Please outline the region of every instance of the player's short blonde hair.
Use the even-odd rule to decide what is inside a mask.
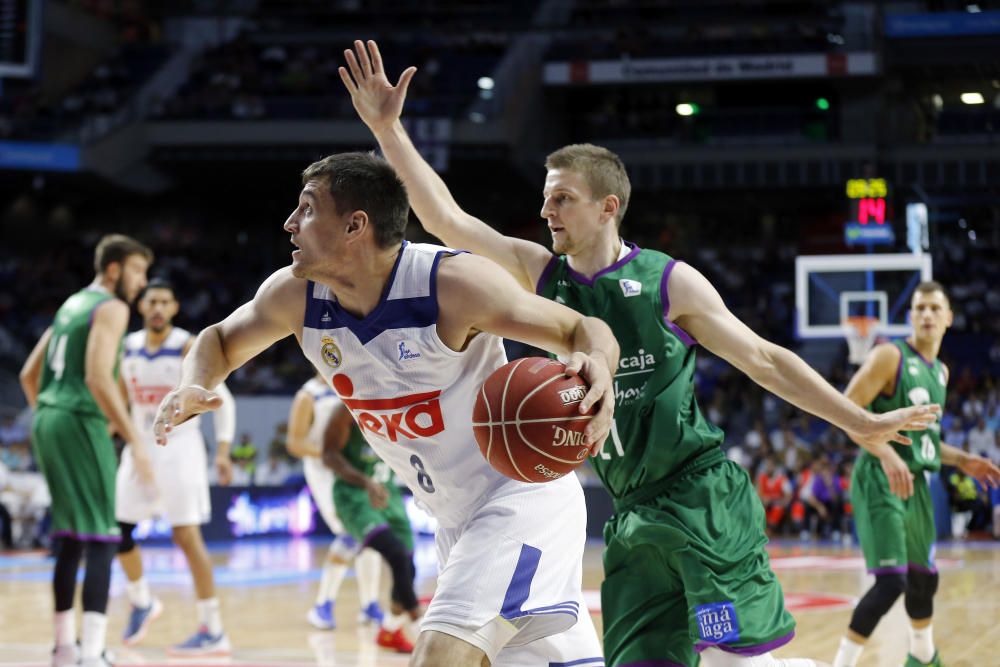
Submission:
[[[622,160],[613,152],[605,148],[590,144],[572,144],[559,149],[547,156],[545,164],[546,169],[565,169],[581,174],[590,188],[592,197],[598,199],[614,194],[618,197],[620,204],[616,217],[616,224],[620,226],[627,208],[631,191],[631,185]]]

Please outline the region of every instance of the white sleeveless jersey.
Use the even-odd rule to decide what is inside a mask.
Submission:
[[[307,437],[309,441],[322,447],[324,432],[326,426],[334,410],[342,402],[330,386],[316,378],[312,378],[303,385],[302,390],[308,393],[313,398],[313,420]]]
[[[152,426],[158,407],[164,396],[177,386],[181,378],[182,352],[191,335],[188,331],[174,327],[158,350],[151,353],[146,350],[146,333],[144,329],[128,334],[124,342],[124,355],[120,371],[125,381],[131,404],[131,414],[135,428],[148,443],[153,441]],[[174,428],[171,435],[172,439],[184,436],[200,435],[198,416]]]
[[[485,379],[507,361],[500,337],[482,333],[473,338],[464,352],[452,351],[437,337],[438,306],[435,277],[441,255],[456,252],[437,245],[404,243],[383,299],[366,318],[359,320],[340,307],[329,287],[309,281],[302,344],[305,355],[331,384],[353,416],[371,446],[444,526],[460,526],[490,494],[529,485],[508,479],[492,469],[480,453],[472,431],[472,413],[475,397]]]

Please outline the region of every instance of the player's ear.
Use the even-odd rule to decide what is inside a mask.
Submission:
[[[603,204],[602,216],[606,216],[606,219],[612,222],[616,221],[618,211],[620,208],[620,199],[615,194],[610,194],[604,197]]]
[[[345,234],[348,238],[348,240],[352,240],[356,238],[360,238],[367,229],[370,223],[367,213],[361,210],[358,210],[351,213],[346,222]]]

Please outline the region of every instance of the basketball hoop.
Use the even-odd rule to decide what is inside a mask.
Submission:
[[[842,322],[842,328],[849,347],[849,362],[856,365],[862,364],[873,346],[878,333],[880,321],[879,317],[865,316],[848,316]]]

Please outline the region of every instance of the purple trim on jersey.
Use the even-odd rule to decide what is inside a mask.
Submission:
[[[575,667],[579,666],[594,667],[604,667],[605,663],[605,658],[598,656],[596,657],[585,658],[564,662],[549,662],[547,667]]]
[[[140,348],[126,351],[125,358],[141,356],[148,360],[152,360],[161,357],[181,357],[183,350],[179,348],[175,349],[161,348],[154,352],[150,353],[143,347]]]
[[[909,563],[907,567],[907,571],[914,571],[919,573],[928,574],[937,574],[938,570],[934,567],[930,567],[923,565],[915,563]]]
[[[532,581],[537,570],[542,553],[540,549],[526,544],[522,544],[517,563],[505,596],[500,613],[506,620],[523,615],[522,606],[527,601],[530,591]]]
[[[390,525],[387,523],[381,524],[371,529],[365,536],[358,551],[369,546],[370,541],[376,536],[390,529]]]
[[[890,567],[871,568],[867,569],[867,572],[876,576],[892,574],[905,574],[909,569],[905,566],[896,566]]]
[[[935,363],[927,360],[908,340],[904,340],[904,343],[909,347],[912,352],[918,356],[929,369],[933,369]]]
[[[709,648],[717,648],[728,653],[749,657],[761,655],[790,642],[794,636],[794,630],[792,632],[765,643],[756,645],[736,647],[723,644],[711,644],[704,642],[698,642],[695,646],[695,651],[699,653]]]
[[[695,339],[678,325],[669,319],[670,302],[668,291],[668,281],[673,269],[677,263],[677,259],[671,259],[665,268],[661,278],[660,289],[661,302],[663,306],[663,319],[664,323],[681,341],[685,346],[690,347],[697,344],[697,340]]]
[[[619,667],[688,667],[682,663],[678,663],[664,659],[656,659],[654,660],[645,660],[634,662],[620,664]]]
[[[632,248],[628,254],[611,265],[599,271],[591,278],[585,276],[571,268],[567,261],[567,270],[570,277],[576,281],[589,287],[593,287],[597,280],[599,278],[622,267],[636,257],[641,249],[633,243],[624,240],[625,245]]]
[[[429,280],[429,296],[433,301],[435,309],[434,314],[434,323],[438,318],[439,309],[437,295],[437,279],[439,263],[443,256],[447,255],[449,257],[468,253],[468,251],[462,250],[442,250],[436,254],[432,264]]]
[[[78,533],[71,530],[57,531],[52,533],[52,537],[69,537],[79,541],[87,541],[113,543],[118,543],[122,540],[121,536],[88,534]]]
[[[536,294],[540,295],[545,284],[554,270],[559,260],[559,256],[553,254],[543,270],[536,284]]]

